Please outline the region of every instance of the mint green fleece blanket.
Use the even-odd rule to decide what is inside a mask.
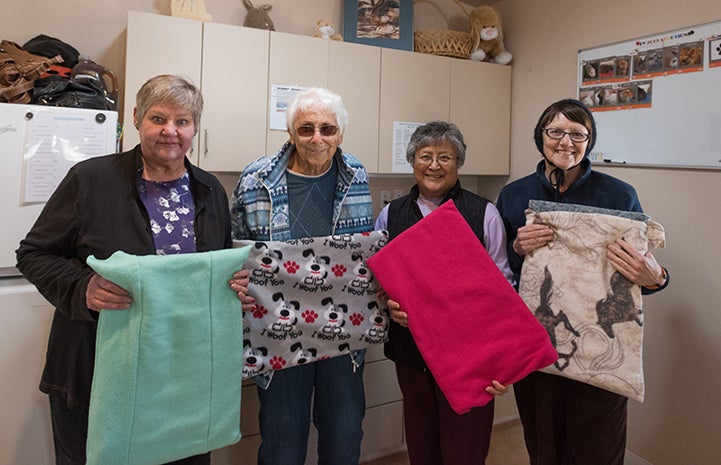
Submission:
[[[241,268],[248,255],[249,247],[216,251],[163,256],[134,256],[118,251],[104,261],[89,256],[87,262],[98,274],[128,290],[135,301],[128,311],[101,310],[97,332],[95,365],[90,402],[87,449],[87,465],[149,465],[160,464],[216,449],[239,441],[242,358],[243,351],[241,303],[227,283],[233,273]]]

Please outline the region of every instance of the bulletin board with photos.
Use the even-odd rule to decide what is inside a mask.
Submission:
[[[578,51],[578,98],[594,112],[599,134],[595,150],[589,157],[595,162],[619,164],[721,169],[721,47],[721,21],[719,21]]]

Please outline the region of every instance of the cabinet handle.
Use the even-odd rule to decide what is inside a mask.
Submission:
[[[204,147],[204,157],[207,158],[207,155],[209,150],[208,143],[209,132],[207,129],[203,131],[205,136],[204,139],[205,140]]]

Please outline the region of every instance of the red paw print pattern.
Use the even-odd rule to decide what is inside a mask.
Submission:
[[[268,315],[268,309],[267,309],[263,306],[257,306],[253,312],[253,317],[258,319],[263,318],[267,313]]]
[[[358,326],[363,322],[364,318],[362,315],[363,314],[355,313],[351,315],[350,315],[349,319],[354,326]]]
[[[269,362],[269,363],[272,368],[272,369],[277,370],[281,369],[287,364],[286,360],[281,357],[277,356],[274,356]]]
[[[307,323],[311,323],[315,322],[318,317],[318,313],[313,310],[309,309],[306,309],[301,315],[301,316],[304,320]]]
[[[287,272],[291,274],[295,274],[299,269],[300,268],[298,264],[294,261],[288,261],[283,264],[283,265]]]
[[[343,265],[339,264],[332,266],[331,271],[334,273],[336,277],[342,277],[348,269]]]

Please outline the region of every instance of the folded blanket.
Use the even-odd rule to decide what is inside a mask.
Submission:
[[[87,262],[98,274],[128,290],[134,299],[131,309],[124,311],[101,310],[97,332],[95,369],[92,384],[88,426],[87,463],[91,465],[157,465],[223,447],[239,440],[242,356],[242,310],[239,300],[227,283],[234,272],[241,268],[250,250],[246,248],[163,256],[135,256],[117,252],[104,261],[89,256]]]
[[[451,201],[447,201],[423,219],[399,235],[367,261],[384,290],[408,313],[409,329],[425,361],[454,411],[461,415],[473,407],[486,405],[493,397],[484,390],[494,379],[506,385],[516,382],[531,372],[552,364],[557,358],[547,334],[497,267],[481,243]]]
[[[644,383],[642,363],[643,329],[642,296],[640,287],[630,282],[613,268],[606,256],[607,245],[621,237],[644,255],[650,246],[661,247],[665,246],[664,229],[642,213],[611,210],[592,207],[531,200],[525,222],[545,224],[554,228],[554,239],[548,246],[537,249],[525,257],[519,289],[520,295],[546,328],[559,356],[558,361],[544,371],[593,385],[642,402],[644,398]]]
[[[376,295],[377,284],[365,261],[385,244],[387,237],[383,231],[301,239],[286,241],[234,241],[236,246],[252,247],[246,267],[252,273],[248,294],[256,299],[257,310],[244,312],[244,378],[346,354],[353,350],[364,349],[371,345],[383,344],[387,339],[388,320],[387,309],[378,302]]]

